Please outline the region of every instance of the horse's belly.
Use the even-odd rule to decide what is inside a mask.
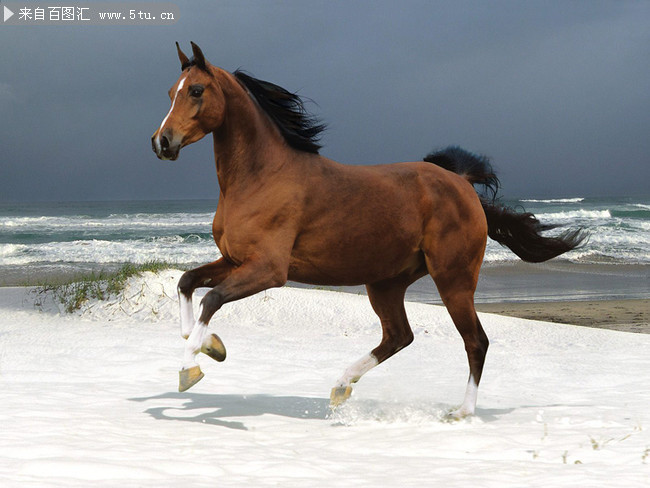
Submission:
[[[424,266],[424,259],[417,246],[388,239],[376,240],[372,243],[362,242],[355,245],[347,241],[342,235],[340,240],[304,248],[299,247],[295,248],[290,261],[288,278],[292,281],[321,285],[356,285],[372,283],[404,274],[414,274]]]

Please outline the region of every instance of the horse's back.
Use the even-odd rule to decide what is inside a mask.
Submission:
[[[396,211],[408,212],[412,221],[425,228],[431,224],[438,228],[463,227],[465,223],[476,230],[470,233],[487,234],[487,225],[481,203],[473,186],[462,176],[442,168],[434,164],[422,161],[360,167],[355,167],[364,182],[359,187],[367,186],[368,193],[376,192],[375,199],[384,202],[390,197],[388,201],[394,206]]]
[[[426,255],[435,255],[437,262],[454,267],[465,262],[470,268],[478,270],[481,263],[487,240],[487,221],[481,202],[474,188],[465,177],[428,162],[419,161],[399,163],[374,167],[375,171],[388,175],[410,202],[404,205],[413,224],[417,224],[420,230],[419,250]]]
[[[423,248],[429,232],[446,233],[446,229],[465,227],[464,222],[457,220],[471,215],[470,221],[483,218],[480,203],[471,185],[461,177],[426,162],[416,162],[369,166],[346,166],[326,160],[319,171],[323,178],[311,176],[302,182],[307,188],[301,221],[292,253],[290,279],[323,283],[340,283],[345,275],[345,284],[373,282],[400,274],[419,274],[424,268]]]

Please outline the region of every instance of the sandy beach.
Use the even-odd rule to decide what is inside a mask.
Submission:
[[[602,265],[553,262],[534,265],[526,263],[510,263],[503,265],[486,265],[482,269],[476,296],[477,311],[526,319],[639,333],[650,333],[650,265]],[[33,285],[44,282],[57,283],[73,280],[92,270],[82,270],[64,273],[56,268],[35,267],[27,274],[24,268],[9,269],[0,279],[0,286],[16,286]],[[442,304],[430,277],[425,277],[412,285],[407,292],[406,301],[433,304]],[[325,287],[331,291],[343,291],[354,294],[366,294],[365,286],[349,287]],[[309,285],[290,283],[287,287],[314,288]]]
[[[650,299],[629,299],[626,300],[555,301],[544,302],[500,303],[476,304],[477,311],[548,322],[561,323],[639,333],[650,333]]]
[[[534,320],[639,333],[650,333],[650,265],[604,265],[552,262],[543,264],[516,263],[484,266],[481,272],[476,297],[477,311]],[[430,277],[425,277],[412,285],[407,291],[406,301],[440,305],[441,301]],[[365,287],[330,287],[335,291],[344,291],[357,294],[365,294]],[[300,287],[306,285],[292,284]]]
[[[467,362],[462,342],[443,306],[409,302],[406,307],[415,336],[413,344],[360,379],[347,403],[331,412],[328,392],[345,367],[378,344],[382,329],[366,298],[349,293],[288,287],[270,290],[224,306],[211,325],[228,347],[228,359],[220,364],[203,355],[198,359],[206,378],[187,392],[177,393],[178,370],[183,354],[175,289],[180,271],[132,278],[122,294],[103,301],[89,301],[75,314],[61,314],[55,303],[37,304],[27,288],[0,287],[0,386],[4,394],[0,407],[0,477],[3,487],[36,486],[54,488],[134,486],[145,487],[205,486],[364,487],[420,487],[434,484],[451,488],[520,486],[535,487],[615,486],[646,487],[650,456],[650,425],[648,381],[650,335],[535,321],[484,313],[480,317],[491,342],[474,417],[450,423],[445,416],[462,399],[467,375]]]
[[[541,264],[514,263],[507,266],[485,266],[480,277],[477,304],[477,311],[535,320],[650,334],[650,267],[646,265],[610,265],[578,264],[555,261]]]

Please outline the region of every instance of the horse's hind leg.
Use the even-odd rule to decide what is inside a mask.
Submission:
[[[383,333],[381,343],[369,353],[347,368],[343,375],[332,390],[331,399],[331,405],[336,406],[345,401],[351,395],[351,384],[356,382],[367,372],[411,343],[413,339],[413,334],[409,325],[404,307],[404,298],[406,289],[410,282],[384,282],[366,286],[371,304],[380,319]]]
[[[481,377],[489,342],[476,313],[474,305],[474,294],[478,272],[478,266],[475,273],[470,273],[458,270],[448,273],[432,273],[433,277],[442,299],[456,327],[463,339],[468,359],[470,372],[464,400],[461,406],[449,415],[455,418],[460,418],[474,414],[477,397],[478,387]]]
[[[452,417],[459,418],[474,414],[477,399],[478,387],[481,377],[489,342],[476,313],[472,298],[450,298],[446,303],[447,308],[464,341],[466,351],[468,359],[470,372],[465,395],[462,405],[456,410],[450,413]]]

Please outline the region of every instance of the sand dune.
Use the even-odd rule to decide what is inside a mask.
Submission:
[[[79,314],[61,316],[51,302],[38,310],[24,288],[0,288],[0,478],[3,487],[150,486],[293,486],[300,487],[389,486],[502,487],[647,486],[650,460],[650,336],[532,321],[487,314],[480,315],[491,340],[476,416],[449,424],[444,414],[462,400],[467,372],[464,348],[443,307],[409,303],[408,312],[416,337],[414,344],[361,379],[348,403],[333,413],[328,408],[329,390],[345,367],[379,343],[380,327],[365,297],[342,293],[284,288],[270,291],[225,306],[212,322],[228,348],[229,358],[222,364],[201,356],[205,379],[186,393],[175,392],[183,344],[177,324],[174,290],[178,272],[133,279],[123,297],[88,304]]]

